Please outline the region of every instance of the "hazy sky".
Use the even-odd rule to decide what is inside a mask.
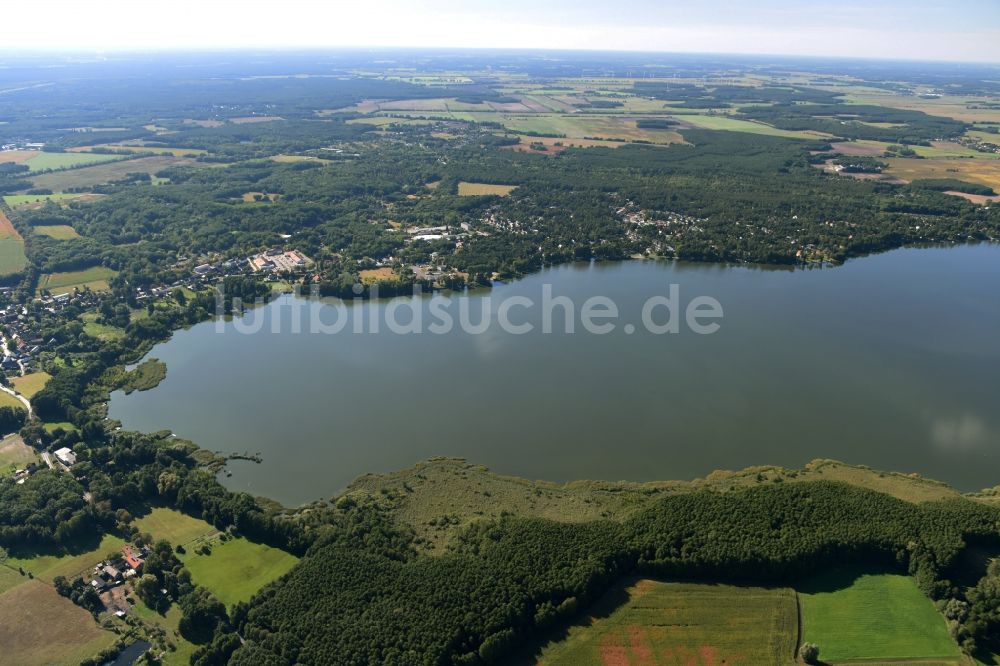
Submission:
[[[487,47],[798,54],[1000,62],[1000,0],[622,0],[70,0],[4,0],[0,17],[5,27],[0,49],[106,50],[223,47],[333,47],[356,46]]]

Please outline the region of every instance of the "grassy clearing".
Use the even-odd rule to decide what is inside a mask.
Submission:
[[[0,275],[10,275],[20,273],[27,265],[27,258],[24,251],[24,241],[12,238],[2,238],[0,241]]]
[[[22,409],[24,408],[23,404],[14,397],[9,394],[5,392],[0,392],[0,407],[5,406]]]
[[[69,422],[47,422],[42,425],[47,432],[51,433],[58,429],[61,429],[65,431],[74,431],[77,429],[75,425]]]
[[[96,322],[84,322],[84,331],[89,335],[103,341],[111,341],[120,339],[124,337],[125,333],[124,329],[109,325],[104,324],[100,324]]]
[[[207,154],[208,151],[203,149],[185,148],[177,148],[155,145],[107,144],[99,144],[92,146],[85,146],[69,150],[75,153],[91,153],[94,149],[109,150],[119,154],[138,154],[161,155],[169,155],[177,157],[192,156],[192,157]]]
[[[117,275],[117,271],[104,267],[98,266],[79,271],[44,274],[39,281],[38,291],[47,290],[53,294],[70,293],[76,288],[82,289],[89,288],[94,291],[103,291],[108,289],[108,280]]]
[[[80,198],[85,195],[70,193],[56,193],[44,195],[10,195],[4,196],[5,203],[12,208],[15,208],[29,204],[45,202],[50,200],[57,201],[71,200]]]
[[[208,589],[229,608],[239,601],[248,601],[259,589],[283,575],[297,564],[298,558],[281,550],[251,542],[242,537],[223,542],[213,543],[211,555],[202,555],[189,552],[182,560],[191,573],[194,582]]]
[[[75,665],[113,644],[117,638],[116,634],[101,629],[87,612],[67,599],[59,596],[52,587],[38,581],[29,581],[0,595],[0,663],[21,666],[44,665],[48,666]]]
[[[503,185],[480,183],[461,181],[458,185],[458,192],[459,196],[481,196],[486,195],[507,196],[510,192],[516,188],[516,185]]]
[[[700,129],[706,129],[744,132],[764,135],[790,138],[811,139],[828,135],[819,132],[782,130],[763,123],[737,119],[726,116],[693,115],[675,116],[680,120]]]
[[[120,160],[122,156],[103,154],[79,153],[59,153],[39,152],[38,154],[25,162],[31,172],[36,172],[60,169],[68,169],[93,165],[105,162]]]
[[[0,595],[28,581],[27,576],[22,576],[18,571],[6,566],[0,565]]]
[[[153,174],[173,166],[195,166],[202,164],[185,157],[161,156],[142,157],[133,159],[123,159],[117,155],[116,161],[80,168],[43,174],[32,178],[33,187],[50,189],[59,192],[72,188],[84,188],[107,183],[124,177],[130,173],[144,173]],[[82,152],[75,155],[87,155]]]
[[[381,281],[395,281],[399,277],[394,268],[384,267],[377,269],[370,269],[359,271],[359,277],[363,284],[374,284]]]
[[[210,524],[202,520],[188,516],[175,510],[157,507],[153,509],[150,513],[136,520],[134,525],[143,533],[150,533],[156,540],[165,539],[173,545],[181,545],[188,544],[200,538],[215,534],[217,530]]]
[[[595,605],[590,616],[580,623],[569,628],[560,639],[542,647],[535,663],[547,665],[670,664],[792,664],[795,647],[797,618],[794,592],[786,588],[773,589],[639,580],[626,587],[615,588]]]
[[[59,240],[70,240],[82,237],[74,228],[68,225],[45,225],[33,227],[33,231],[38,234],[47,236]]]
[[[10,381],[14,389],[18,392],[30,399],[32,397],[42,389],[51,377],[49,373],[43,371],[39,371],[15,378]]]
[[[898,575],[861,573],[855,569],[829,572],[813,578],[799,586],[799,600],[802,616],[802,640],[819,645],[822,659],[835,662],[857,660],[899,659],[960,659],[959,649],[948,633],[944,618],[935,609],[932,602],[919,590],[911,577]]]
[[[17,468],[23,468],[28,464],[34,462],[38,462],[38,457],[34,450],[23,442],[22,438],[18,435],[11,435],[4,438],[0,443],[0,469]]]
[[[21,567],[27,572],[31,572],[35,577],[50,583],[57,576],[62,575],[69,579],[88,571],[99,562],[111,554],[120,552],[120,548],[125,542],[119,537],[112,535],[104,535],[98,544],[87,544],[76,549],[59,554],[41,554],[30,556],[12,556],[8,558],[7,565],[16,568]]]

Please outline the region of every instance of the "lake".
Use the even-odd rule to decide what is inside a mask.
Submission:
[[[588,478],[616,480],[688,479],[714,471],[767,463],[796,467],[820,457],[896,471],[917,472],[969,491],[1000,484],[1000,245],[899,250],[852,261],[840,267],[796,271],[681,263],[631,262],[561,266],[445,304],[425,297],[354,304],[286,295],[233,321],[206,322],[177,333],[148,354],[167,363],[168,377],[153,391],[113,394],[109,413],[129,430],[169,430],[213,451],[262,453],[263,464],[232,462],[225,485],[293,505],[334,495],[359,474],[400,469],[432,456],[459,456],[504,474],[561,481]],[[607,296],[620,312],[609,334],[586,333],[580,321],[584,301],[595,295]],[[675,284],[677,333],[655,333],[642,324],[641,312],[651,297],[669,297]],[[435,307],[460,321],[462,306],[473,324],[487,311],[492,317],[482,333],[428,331]],[[684,320],[685,308],[699,295],[716,299],[723,318],[694,320],[696,325],[719,324],[715,333],[699,333]],[[553,308],[552,333],[542,330],[544,289],[573,302],[575,333],[565,333],[564,308]],[[383,316],[411,325],[418,310],[423,333],[398,334],[387,329]],[[338,333],[308,332],[314,321],[333,322],[337,315],[349,323]],[[521,334],[506,332],[498,317],[504,309],[512,325],[534,324],[534,330]],[[657,326],[667,321],[671,310],[662,304],[649,312]],[[384,322],[375,333],[366,325],[373,316]]]

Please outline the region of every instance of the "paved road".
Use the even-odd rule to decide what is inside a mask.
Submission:
[[[8,387],[0,385],[0,390],[12,396],[21,402],[27,410],[29,419],[33,416],[33,409],[30,402],[27,398]],[[0,350],[2,350],[4,358],[9,354],[9,350],[7,341],[5,337],[0,336]],[[23,365],[22,367],[22,374],[23,372]]]

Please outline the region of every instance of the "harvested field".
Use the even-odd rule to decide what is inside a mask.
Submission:
[[[249,124],[282,121],[286,119],[278,116],[249,116],[247,117],[238,117],[228,119],[235,124]]]
[[[375,282],[396,280],[398,276],[394,269],[386,267],[381,268],[364,270],[359,272],[359,276],[363,284],[374,284]]]
[[[210,119],[206,119],[202,120],[198,119],[184,119],[183,124],[196,126],[206,128],[213,128],[223,126],[224,122],[220,120]]]
[[[10,220],[3,211],[0,211],[0,239],[10,239],[23,240],[23,238],[13,225]]]
[[[890,166],[886,171],[889,175],[909,181],[920,179],[956,179],[986,185],[1000,192],[1000,159],[925,159],[891,158],[886,160]]]
[[[548,666],[567,665],[691,664],[696,665],[736,664],[793,664],[797,630],[795,592],[787,588],[762,588],[663,582],[643,579],[613,590],[595,604],[590,615],[541,648],[534,663]]]
[[[946,191],[945,194],[961,197],[973,203],[983,205],[998,202],[1000,202],[1000,196],[991,196],[971,194],[955,191]]]
[[[116,634],[100,629],[88,612],[73,604],[69,599],[59,596],[53,588],[37,580],[30,580],[0,595],[0,665],[23,666],[56,666],[60,665],[75,666],[83,660],[112,645],[117,638]]]
[[[489,195],[502,196],[506,196],[518,186],[514,185],[506,185],[466,182],[463,181],[458,183],[458,192],[459,196],[484,196]]]
[[[85,146],[69,149],[70,152],[89,153],[96,149],[113,151],[117,154],[143,154],[170,155],[179,157],[184,156],[195,156],[207,154],[208,151],[203,149],[185,148],[177,148],[164,146],[143,144],[144,143],[128,144],[100,144],[92,146]]]
[[[0,151],[0,163],[14,163],[18,164],[23,163],[37,155],[39,151],[29,150],[10,150],[8,151]]]

